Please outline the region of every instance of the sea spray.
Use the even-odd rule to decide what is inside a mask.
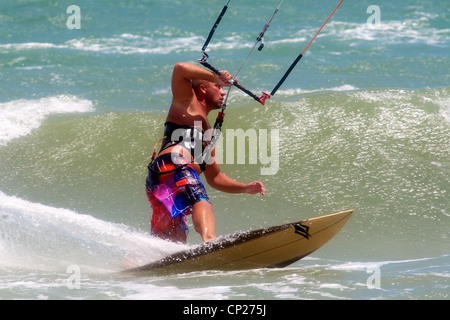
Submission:
[[[73,265],[79,266],[83,271],[92,272],[116,272],[121,270],[157,260],[168,254],[187,248],[183,245],[179,245],[151,237],[147,233],[138,231],[124,225],[103,221],[86,214],[82,214],[62,208],[57,208],[37,203],[33,203],[16,197],[8,196],[0,191],[0,253],[2,257],[1,266],[11,266],[36,270],[48,270],[60,271]]]

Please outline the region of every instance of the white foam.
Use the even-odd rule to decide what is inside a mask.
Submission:
[[[53,207],[7,195],[0,191],[0,266],[13,266],[38,270],[64,270],[71,265],[79,265],[83,270],[100,271],[119,271],[125,268],[134,267],[159,259],[170,253],[189,248],[188,246],[172,243],[158,239],[123,225],[100,220],[88,215],[79,213],[66,209]]]
[[[290,96],[301,94],[313,93],[318,92],[342,92],[353,91],[358,90],[358,88],[348,84],[344,84],[344,85],[336,87],[326,88],[322,88],[314,90],[306,90],[298,88],[296,89],[282,89],[278,91],[277,90],[277,95],[281,94],[285,95]]]
[[[66,47],[62,45],[56,45],[51,43],[29,42],[27,43],[21,43],[1,44],[0,47],[0,52],[5,52],[13,50],[16,51],[28,50],[39,49],[62,48]]]
[[[330,22],[325,34],[331,34],[342,39],[351,41],[352,40],[375,41],[380,44],[416,43],[423,43],[429,45],[438,46],[448,42],[448,37],[449,29],[441,29],[431,28],[421,20],[413,19],[407,19],[399,21],[382,21],[378,24],[356,23],[334,21]]]
[[[440,113],[445,120],[450,123],[450,97],[443,97],[435,100],[435,103],[439,105],[440,109]]]
[[[81,99],[75,96],[67,95],[62,95],[33,100],[21,99],[3,103],[0,103],[0,146],[5,146],[12,140],[30,134],[34,129],[38,128],[47,117],[53,114],[76,113],[82,113],[94,111],[93,103],[89,100]]]
[[[131,283],[133,284],[128,284],[126,290],[134,292],[130,293],[126,296],[126,299],[137,300],[185,300],[189,299],[200,300],[224,300],[231,292],[231,287],[227,286],[196,287],[182,288],[174,286],[164,286],[164,290],[161,290],[161,287],[150,283]]]
[[[111,54],[115,53],[124,54],[165,54],[190,50],[190,48],[195,48],[199,47],[202,41],[202,38],[198,36],[192,36],[168,38],[153,37],[128,34],[123,34],[118,36],[109,38],[89,39],[91,38],[82,38],[70,40],[63,44],[65,48],[83,51],[97,52]]]
[[[6,53],[12,51],[22,51],[46,49],[69,49],[90,52],[96,52],[108,54],[165,54],[188,51],[200,47],[204,39],[199,36],[171,37],[163,38],[159,37],[143,36],[128,34],[123,34],[107,38],[79,38],[73,39],[61,44],[31,42],[25,43],[20,43],[4,44],[0,45],[0,53]]]
[[[130,54],[168,54],[178,52],[198,51],[205,40],[204,36],[192,34],[185,31],[177,33],[165,30],[155,31],[149,35],[140,35],[125,33],[103,38],[76,38],[60,44],[31,42],[23,43],[0,44],[0,52],[18,51],[38,49],[68,49],[92,52]],[[434,46],[447,45],[449,38],[450,29],[439,29],[430,27],[428,20],[436,18],[436,16],[423,13],[417,13],[420,17],[416,19],[393,20],[389,21],[382,20],[376,24],[369,24],[364,21],[359,23],[353,22],[331,21],[317,37],[321,38],[331,36],[348,41],[355,41],[351,46],[367,41],[382,44],[415,43],[423,43]],[[209,48],[213,50],[234,50],[253,47],[253,31],[247,34],[236,33],[223,37],[218,37],[210,43]],[[278,38],[274,34],[267,40],[267,45],[290,44],[296,45],[300,43],[306,43],[316,32],[318,28],[307,26],[292,34]]]
[[[330,267],[330,269],[335,270],[343,270],[347,271],[356,270],[367,270],[373,268],[380,268],[387,265],[396,264],[401,264],[421,261],[425,261],[435,259],[433,258],[420,258],[422,259],[400,260],[394,260],[370,262],[347,262],[340,264],[335,265]]]

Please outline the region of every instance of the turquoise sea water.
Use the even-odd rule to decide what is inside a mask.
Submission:
[[[146,199],[144,187],[147,165],[154,144],[160,137],[171,97],[170,78],[173,65],[180,61],[195,63],[207,35],[226,1],[29,1],[3,0],[0,5],[0,248],[0,299],[407,299],[448,299],[450,290],[450,82],[449,78],[450,8],[448,1],[344,1],[275,96],[262,106],[234,88],[231,92],[224,127],[222,171],[242,182],[261,180],[266,186],[267,196],[229,195],[207,188],[214,205],[218,236],[324,215],[352,208],[355,215],[333,240],[305,259],[283,269],[193,273],[170,277],[137,278],[118,274],[125,267],[151,262],[168,254],[199,244],[201,240],[192,229],[188,245],[170,244],[149,236],[150,207]],[[285,1],[265,34],[265,49],[253,53],[239,75],[239,82],[256,93],[270,91],[334,9],[339,1]],[[208,48],[209,62],[234,74],[280,1],[232,1]],[[259,140],[266,133],[278,133],[279,160],[275,174],[263,175],[260,170],[270,165],[260,160],[229,163],[225,138],[234,128],[256,133]],[[80,7],[81,29],[68,29],[69,5]],[[380,19],[368,24],[370,5],[378,5]],[[80,276],[74,287],[74,269]]]

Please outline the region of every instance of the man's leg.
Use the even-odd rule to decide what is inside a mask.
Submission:
[[[195,203],[193,207],[192,218],[195,230],[200,234],[204,242],[206,242],[214,240],[216,236],[215,233],[215,223],[212,204],[207,201],[200,201]]]
[[[159,238],[167,240],[174,242],[182,243],[186,243],[187,242],[187,238],[186,231],[182,229],[179,225],[172,225],[166,229],[161,232],[158,236]]]

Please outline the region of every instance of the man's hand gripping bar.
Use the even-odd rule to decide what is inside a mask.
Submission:
[[[253,98],[255,100],[264,105],[266,99],[270,98],[270,95],[263,92],[261,96],[259,97],[249,90],[238,83],[237,79],[231,79],[233,80],[229,80],[229,83],[242,91]],[[216,74],[220,76],[221,74],[219,70],[207,62],[208,55],[204,52],[202,52],[202,58],[197,60],[197,61],[205,67],[209,69]]]

